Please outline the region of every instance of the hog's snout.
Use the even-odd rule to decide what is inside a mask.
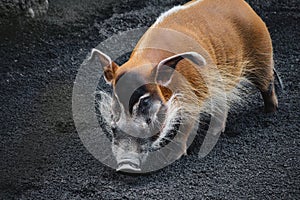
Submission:
[[[142,155],[140,151],[140,145],[137,141],[137,140],[129,136],[125,137],[125,139],[123,135],[123,138],[118,138],[118,137],[114,139],[115,141],[113,145],[113,150],[117,163],[117,169],[115,170],[119,171],[131,173],[137,173],[141,171],[141,167]]]
[[[127,172],[130,173],[139,172],[141,171],[140,164],[141,166],[141,162],[138,155],[134,155],[137,153],[127,153],[127,154],[122,157],[121,157],[117,160],[118,166],[117,171]]]

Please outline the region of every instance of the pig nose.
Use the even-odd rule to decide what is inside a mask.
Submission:
[[[141,170],[140,166],[141,164],[139,157],[137,153],[127,153],[127,154],[123,156],[117,160],[118,166],[116,170],[116,171],[120,171],[130,173],[139,173]]]
[[[141,172],[141,169],[132,163],[130,161],[129,163],[125,163],[117,166],[119,167],[115,170],[117,171],[129,173],[137,173]]]

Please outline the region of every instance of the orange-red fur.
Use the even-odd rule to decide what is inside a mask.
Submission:
[[[169,34],[158,36],[152,31],[157,28],[169,29],[183,33],[194,40],[201,48],[200,53],[208,62],[208,66],[216,66],[222,76],[226,91],[229,91],[236,86],[244,76],[253,83],[262,92],[265,102],[271,102],[271,110],[277,106],[277,100],[273,86],[271,90],[272,95],[268,95],[269,85],[274,81],[273,72],[273,59],[271,39],[265,23],[260,18],[244,0],[204,0],[199,2],[193,1],[187,3],[189,7],[170,14],[164,18],[161,22],[154,24],[145,34],[138,43],[129,60],[121,67],[115,70],[112,77],[116,78],[121,74],[125,72],[141,66],[149,66],[138,72],[143,76],[151,76],[153,68],[162,60],[166,58],[174,55],[174,53],[160,49],[150,48],[143,48],[155,42],[164,44],[164,41],[172,42],[172,38],[168,38]],[[210,96],[207,88],[198,71],[186,60],[182,60],[175,69],[186,78],[194,89],[200,103]],[[172,48],[176,52],[180,52],[192,51],[185,44],[174,41]],[[161,87],[162,93],[166,98],[170,95],[170,91]],[[206,68],[202,71],[210,70]]]

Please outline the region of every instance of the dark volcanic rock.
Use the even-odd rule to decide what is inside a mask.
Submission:
[[[0,16],[3,17],[7,17],[9,18],[19,16],[25,16],[34,18],[34,17],[43,15],[47,12],[48,8],[48,0],[1,0],[0,3]]]

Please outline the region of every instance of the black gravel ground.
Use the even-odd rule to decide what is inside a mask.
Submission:
[[[300,46],[300,14],[299,1],[294,0],[278,1],[274,0],[270,1],[249,0],[253,7],[265,21],[273,39],[276,67],[280,73],[285,86],[285,93],[279,93],[279,111],[275,114],[266,115],[262,111],[262,101],[258,93],[249,96],[249,102],[230,113],[226,131],[212,152],[202,160],[197,158],[197,141],[189,148],[189,155],[161,170],[148,175],[132,176],[117,173],[99,162],[83,146],[77,134],[72,118],[71,105],[72,89],[77,70],[89,51],[105,39],[116,33],[138,27],[149,26],[161,12],[185,1],[173,0],[164,1],[160,0],[140,1],[135,0],[98,2],[94,0],[89,1],[73,0],[54,0],[50,2],[49,14],[43,18],[30,21],[19,19],[0,19],[0,82],[1,86],[0,101],[1,116],[0,121],[0,199],[163,199],[300,199],[300,115],[299,96],[300,76],[299,72]]]

